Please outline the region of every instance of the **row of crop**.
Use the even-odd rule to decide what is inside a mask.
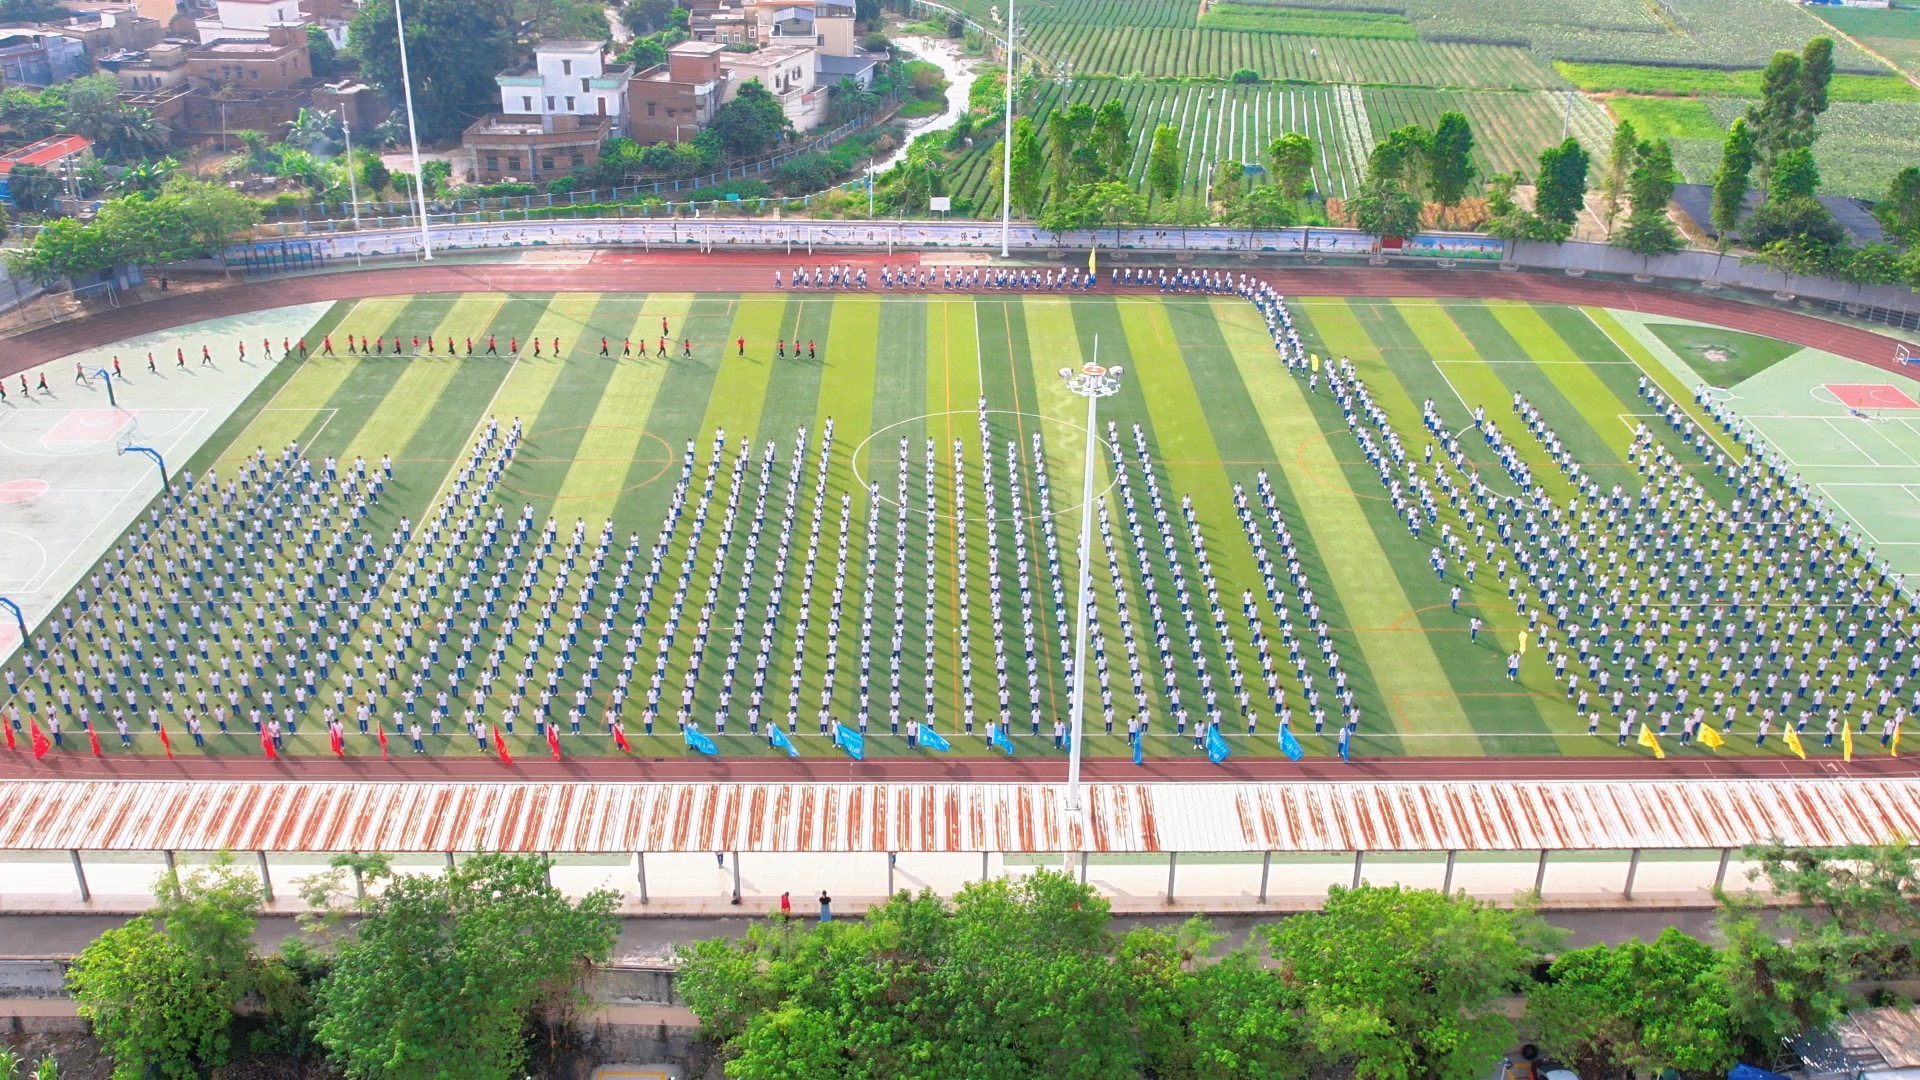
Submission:
[[[1516,170],[1533,173],[1540,151],[1560,141],[1564,125],[1600,160],[1611,140],[1611,120],[1584,96],[1561,94],[1314,86],[1194,84],[1126,80],[1079,80],[1068,86],[1048,83],[1040,92],[1031,113],[1040,127],[1043,157],[1051,165],[1047,118],[1058,108],[1082,102],[1096,109],[1111,99],[1126,107],[1136,141],[1126,180],[1143,189],[1153,130],[1165,123],[1179,131],[1183,159],[1181,191],[1175,201],[1197,210],[1221,165],[1264,164],[1266,147],[1283,132],[1301,132],[1313,140],[1316,148],[1312,179],[1314,189],[1329,197],[1349,197],[1358,186],[1374,142],[1390,130],[1413,122],[1431,129],[1444,111],[1459,111],[1467,116],[1476,136],[1476,162],[1483,176]],[[948,191],[969,201],[981,217],[998,215],[1000,191],[991,183],[1001,148],[989,143],[960,156],[948,169]],[[1245,178],[1250,186],[1269,182],[1259,173]]]
[[[1565,85],[1559,76],[1524,49],[1437,44],[1412,41],[1166,29],[1125,25],[1097,26],[1060,24],[1036,27],[1029,40],[1044,55],[1070,62],[1075,74],[1160,78],[1223,78],[1246,68],[1271,81],[1433,86],[1547,88]]]
[[[1642,0],[1581,0],[1577,3],[1543,3],[1538,0],[1400,0],[1426,40],[1527,42],[1533,49],[1552,59],[1632,62],[1637,60],[1760,67],[1779,49],[1798,49],[1806,40],[1829,31],[1825,25],[1797,5],[1770,0],[1667,0],[1657,11]],[[1840,70],[1871,70],[1878,65],[1847,40],[1836,40],[1835,60]]]
[[[1128,25],[1149,27],[1192,28],[1200,9],[1197,0],[1042,0],[1030,6],[1023,3],[1018,6],[1018,16],[1022,22],[1035,27],[1048,24],[1076,24],[1102,26]]]
[[[1031,112],[1041,127],[1043,155],[1051,151],[1046,119],[1062,105],[1083,102],[1096,109],[1108,99],[1118,99],[1128,111],[1135,137],[1134,153],[1126,174],[1129,182],[1143,187],[1153,130],[1166,123],[1180,132],[1183,159],[1181,191],[1176,200],[1197,208],[1219,166],[1262,163],[1267,145],[1285,131],[1300,131],[1314,140],[1318,152],[1312,180],[1316,189],[1340,197],[1351,192],[1368,148],[1352,146],[1355,131],[1365,132],[1364,102],[1358,89],[1290,86],[1212,86],[1109,80],[1077,83],[1067,90],[1053,84],[1043,88]],[[959,157],[948,169],[949,191],[970,202],[981,217],[998,214],[1000,192],[991,184],[1001,148],[985,144]],[[1248,183],[1265,182],[1256,174]]]

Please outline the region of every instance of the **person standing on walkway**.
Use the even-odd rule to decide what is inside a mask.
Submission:
[[[790,896],[790,892],[783,891],[780,897],[779,904],[780,917],[784,920],[790,920],[792,917],[792,905]]]
[[[822,890],[819,897],[819,920],[822,925],[833,921],[830,897],[826,891]]]

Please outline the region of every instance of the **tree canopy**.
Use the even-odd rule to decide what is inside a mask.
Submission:
[[[750,80],[741,86],[734,99],[717,109],[710,126],[725,153],[732,157],[742,158],[760,154],[773,146],[792,129],[779,101],[757,80]]]
[[[474,117],[497,109],[500,94],[494,77],[511,65],[515,57],[517,20],[512,0],[407,0],[404,15],[416,118],[422,140],[437,140],[458,134]],[[398,40],[394,30],[394,0],[369,0],[350,25],[348,50],[360,59],[364,73],[384,88],[398,106],[402,95]]]

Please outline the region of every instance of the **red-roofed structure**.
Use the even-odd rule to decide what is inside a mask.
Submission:
[[[78,135],[62,135],[47,138],[21,148],[0,155],[0,177],[10,173],[16,165],[25,164],[37,165],[51,169],[73,159],[75,165],[91,160],[94,142]]]

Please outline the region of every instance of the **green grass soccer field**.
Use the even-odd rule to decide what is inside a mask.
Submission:
[[[773,623],[765,716],[784,720],[792,672],[802,679],[797,748],[808,756],[839,753],[817,730],[838,541],[847,532],[847,585],[832,714],[853,722],[865,582],[874,581],[872,725],[867,754],[939,756],[887,734],[894,581],[903,578],[902,718],[918,716],[928,677],[954,754],[984,755],[986,718],[997,714],[983,457],[992,458],[1014,738],[1019,755],[1054,755],[1051,723],[1069,704],[1037,498],[1042,466],[1049,481],[1062,578],[1070,591],[1080,522],[1084,402],[1067,391],[1057,370],[1092,358],[1126,369],[1120,394],[1100,402],[1100,435],[1116,424],[1136,496],[1145,492],[1130,429],[1139,424],[1168,507],[1168,529],[1198,610],[1197,646],[1217,673],[1224,661],[1178,501],[1189,494],[1259,723],[1250,736],[1223,678],[1224,731],[1236,755],[1280,752],[1239,596],[1262,592],[1251,547],[1233,507],[1233,485],[1268,473],[1363,716],[1355,756],[1617,754],[1610,723],[1592,738],[1535,650],[1510,682],[1505,667],[1521,627],[1488,566],[1454,609],[1427,561],[1429,546],[1402,526],[1330,397],[1281,368],[1256,310],[1240,299],[1180,296],[473,295],[367,300],[336,305],[306,335],[313,347],[330,334],[340,355],[279,364],[188,466],[230,478],[246,454],[298,441],[309,460],[394,457],[395,475],[369,524],[378,538],[443,498],[488,417],[523,423],[526,437],[489,504],[557,520],[563,542],[583,520],[590,544],[612,520],[610,575],[637,532],[639,576],[664,519],[689,439],[697,450],[692,496],[699,495],[717,432],[727,439],[711,516],[695,550],[683,518],[664,561],[623,724],[638,756],[690,756],[673,722],[703,600],[715,606],[692,711],[707,732],[724,685],[734,693],[722,756],[779,756],[747,729],[745,688],[769,604],[796,432],[809,435],[791,518],[790,569]],[[1424,449],[1421,402],[1432,398],[1455,431],[1466,431],[1474,405],[1518,436],[1507,405],[1517,391],[1533,402],[1596,479],[1634,484],[1626,447],[1645,406],[1634,390],[1643,373],[1682,403],[1710,365],[1726,364],[1730,397],[1764,400],[1747,386],[1807,362],[1816,384],[1902,381],[1759,338],[1622,312],[1509,302],[1305,298],[1289,302],[1308,349],[1353,360],[1413,454]],[[1112,557],[1138,624],[1144,619],[1142,559],[1154,569],[1178,657],[1189,649],[1155,520],[1143,511],[1146,544],[1130,543],[1104,444],[1096,484],[1114,514],[1112,554],[1095,542],[1093,579],[1113,676],[1118,732],[1106,734],[1097,697],[1088,713],[1089,754],[1123,757],[1133,697],[1120,652]],[[346,356],[346,335],[365,336],[521,340],[519,357]],[[686,607],[664,677],[660,722],[649,738],[640,722],[660,624],[684,566],[690,570]],[[1202,754],[1173,728],[1149,632],[1142,640],[1151,722],[1148,756]],[[568,755],[618,753],[600,717],[625,634],[614,634],[581,736],[563,736]],[[1314,735],[1297,678],[1267,626],[1307,755],[1332,755],[1340,711],[1329,702],[1326,734]],[[801,589],[824,426],[834,422],[813,589]],[[581,682],[604,594],[560,671],[553,715],[564,717]],[[972,739],[960,734],[962,593],[966,595],[978,725]],[[740,523],[715,578],[720,522],[742,438],[752,441],[740,480]],[[1023,550],[1031,581],[1038,678],[1025,673],[1015,566]],[[1920,484],[1920,450],[1885,449],[1875,484]],[[1831,430],[1872,423],[1815,394],[1797,398],[1790,416],[1822,414]],[[208,725],[207,753],[259,755],[260,743],[243,720],[225,737]],[[508,649],[486,713],[492,723],[528,649],[525,632]],[[462,694],[430,754],[479,754],[461,726]],[[294,754],[328,754],[317,703],[288,744]],[[744,535],[764,483],[767,527],[748,577]],[[514,755],[544,754],[527,701],[509,744]],[[1177,677],[1194,716],[1204,716],[1195,666],[1182,661]],[[1536,442],[1515,441],[1544,483],[1562,482]],[[1506,479],[1479,438],[1460,440],[1497,488]],[[620,359],[623,340],[650,354],[667,320],[673,356]],[[741,666],[729,682],[723,663],[743,603]],[[536,690],[561,661],[552,637],[533,669]],[[160,752],[142,716],[132,724],[136,753]],[[561,338],[564,359],[532,356],[525,342]],[[1732,737],[1720,754],[1784,753]],[[548,558],[531,591],[546,598],[559,560]],[[378,753],[348,718],[348,753]],[[63,753],[88,753],[77,724],[69,723]],[[320,686],[326,700],[351,669],[343,661]],[[106,753],[121,753],[110,724],[95,719]],[[979,404],[984,398],[992,447],[982,455]],[[898,499],[903,438],[908,462],[904,517]],[[1029,735],[1028,702],[1041,707],[1041,736]],[[866,536],[877,513],[877,557],[869,565]],[[896,565],[894,537],[905,520],[905,560]],[[815,359],[795,359],[793,341],[814,343]],[[172,720],[175,752],[196,752]],[[955,441],[966,507],[956,507]],[[563,613],[584,571],[577,567],[561,600]],[[341,650],[354,656],[371,620]],[[1475,642],[1469,616],[1486,620]]]

